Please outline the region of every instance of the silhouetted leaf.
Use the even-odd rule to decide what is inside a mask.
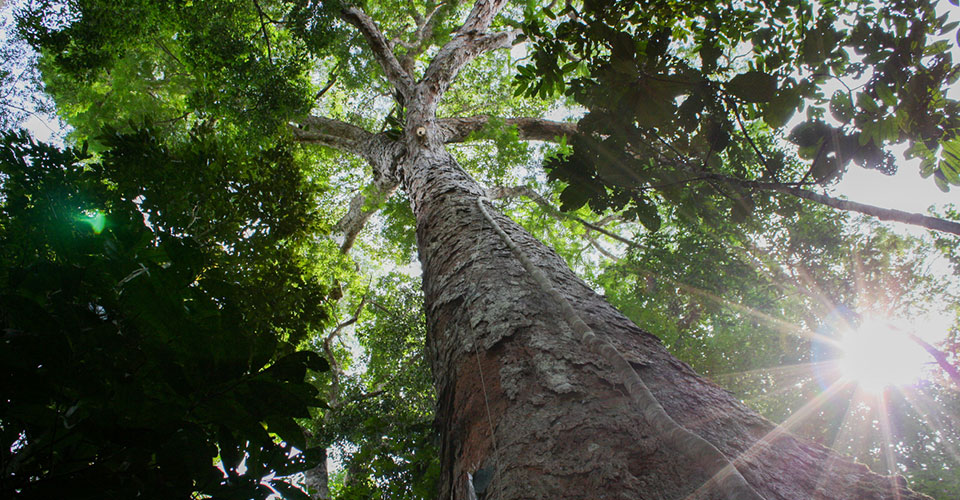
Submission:
[[[726,90],[736,97],[748,102],[768,102],[775,98],[777,93],[778,81],[776,77],[757,71],[751,71],[738,75],[725,84]]]

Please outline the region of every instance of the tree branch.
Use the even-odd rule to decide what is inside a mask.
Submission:
[[[533,118],[508,118],[502,121],[508,126],[517,126],[520,138],[526,140],[555,141],[560,137],[570,137],[576,133],[577,127],[576,123],[562,122]],[[471,133],[479,131],[492,119],[488,116],[479,115],[470,117],[445,118],[438,120],[437,125],[442,142],[447,143],[464,142]]]
[[[913,334],[909,334],[910,339],[912,340],[920,346],[935,359],[937,363],[944,372],[946,372],[953,382],[960,388],[960,371],[953,365],[949,361],[946,354],[932,345],[917,336]]]
[[[363,296],[355,312],[351,318],[337,325],[323,340],[322,346],[324,351],[325,356],[331,368],[332,381],[329,393],[329,403],[331,407],[336,408],[339,404],[339,397],[340,376],[345,373],[337,361],[332,348],[333,340],[339,337],[343,329],[357,322],[360,314],[366,304],[367,296]]]
[[[397,189],[399,182],[394,178],[375,174],[375,178],[371,188],[372,193],[356,195],[351,201],[347,213],[337,222],[335,229],[344,236],[340,248],[341,252],[346,253],[351,249],[358,235],[372,215],[379,209],[380,204],[391,196]]]
[[[881,220],[887,220],[924,227],[928,229],[960,235],[960,223],[939,218],[840,199],[817,193],[798,187],[809,184],[807,180],[813,167],[799,182],[791,183],[764,182],[753,180],[741,179],[706,171],[702,168],[697,166],[674,149],[677,156],[676,161],[690,169],[698,176],[682,182],[703,181],[713,183],[718,182],[743,188],[773,191],[788,194],[840,210],[856,212],[875,217]],[[754,145],[755,151],[763,162],[763,156],[759,149]],[[672,149],[671,145],[657,135],[659,140]],[[818,156],[822,153],[822,146]],[[733,196],[723,193],[727,196]]]
[[[390,83],[408,98],[410,98],[414,87],[414,83],[411,76],[404,70],[392,51],[389,43],[371,18],[359,8],[352,6],[341,9],[341,15],[346,21],[356,27],[364,37]]]
[[[514,40],[521,34],[520,29],[494,33],[486,33],[495,15],[507,4],[506,0],[477,0],[464,23],[457,31],[454,37],[440,49],[429,65],[419,86],[420,99],[424,104],[425,118],[431,118],[439,99],[448,88],[460,69],[482,52],[511,46]]]
[[[620,261],[620,258],[615,255],[611,252],[605,248],[597,241],[596,237],[588,232],[585,235],[585,237],[593,248],[609,259],[614,262]]]
[[[422,98],[429,110],[435,109],[436,103],[447,89],[460,70],[481,53],[488,51],[512,46],[514,40],[521,34],[521,30],[515,30],[492,33],[481,33],[471,30],[465,30],[463,26],[459,33],[441,48],[428,67],[421,82]]]
[[[881,220],[887,220],[924,227],[928,229],[960,235],[960,223],[916,213],[912,213],[899,210],[879,207],[872,205],[835,198],[793,186],[774,183],[763,183],[746,181],[746,187],[751,187],[785,193],[841,210],[857,212],[875,217]]]
[[[318,144],[334,148],[363,158],[369,162],[373,170],[374,180],[370,188],[364,193],[356,195],[350,202],[347,212],[337,223],[335,229],[344,237],[339,247],[344,254],[351,249],[359,233],[372,215],[377,211],[380,204],[395,192],[399,184],[394,172],[398,151],[398,143],[390,139],[384,134],[374,134],[352,124],[324,117],[309,116],[298,125],[291,125],[291,129],[298,142]]]
[[[556,208],[544,197],[532,189],[526,186],[495,186],[497,187],[487,188],[487,197],[490,199],[501,199],[522,196],[534,201],[536,204],[555,217],[562,217],[571,219],[579,223],[588,229],[605,235],[613,239],[630,247],[636,247],[635,243],[594,223],[588,221],[579,217],[561,211]]]
[[[266,28],[265,14],[258,1],[259,0],[252,0],[258,13],[260,21],[260,30],[266,43],[267,54],[268,56],[268,60],[272,65],[273,59],[272,54],[272,50],[269,35]]]
[[[428,14],[424,17],[414,8],[409,9],[412,17],[413,17],[416,25],[416,30],[414,34],[414,39],[411,43],[398,39],[397,42],[409,51],[399,59],[401,65],[407,73],[413,75],[416,56],[417,57],[422,54],[429,46],[428,42],[432,34],[438,17],[437,15],[446,5],[442,1],[433,7]],[[428,4],[427,9],[432,7]]]
[[[360,127],[341,121],[319,116],[308,116],[299,123],[290,125],[295,138],[298,142],[319,144],[330,147],[359,156],[365,156],[366,145],[375,135]]]
[[[703,178],[751,189],[755,189],[779,192],[791,195],[840,210],[855,212],[875,217],[881,220],[888,220],[923,227],[932,230],[960,235],[960,223],[944,219],[892,209],[851,201],[836,198],[800,188],[794,183],[789,184],[738,179],[719,174],[705,173]]]
[[[317,101],[328,91],[329,91],[336,82],[338,78],[339,74],[335,71],[331,76],[328,81],[326,85],[320,90],[316,93],[313,100]]]
[[[389,178],[394,177],[393,169],[399,146],[396,142],[382,133],[374,134],[360,127],[338,120],[317,116],[309,116],[297,124],[290,124],[291,130],[297,142],[319,144],[359,156],[370,162],[376,175],[383,175]]]
[[[479,33],[485,31],[490,25],[495,16],[506,4],[507,0],[477,0],[464,23],[458,31],[462,33],[471,32]]]

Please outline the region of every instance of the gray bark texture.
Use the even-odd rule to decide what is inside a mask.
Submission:
[[[358,8],[346,8],[342,15],[363,34],[391,83],[406,97],[407,117],[404,137],[391,144],[354,127],[319,118],[302,132],[317,142],[360,154],[388,178],[398,180],[410,199],[416,219],[428,327],[427,347],[438,395],[437,425],[442,436],[440,499],[756,499],[811,499],[918,500],[925,497],[907,489],[903,478],[878,475],[824,447],[799,439],[764,419],[668,353],[655,336],[637,327],[579,279],[558,255],[505,216],[485,204],[486,191],[461,168],[443,146],[482,126],[486,118],[436,119],[436,105],[460,69],[482,51],[507,46],[516,34],[486,32],[506,0],[478,0],[460,30],[439,51],[417,83],[398,61],[374,22]],[[515,123],[530,136],[553,137],[572,129],[535,122]]]
[[[304,475],[304,482],[310,496],[314,500],[330,500],[330,495],[328,481],[328,474],[326,460],[326,453],[324,458],[318,466],[305,472]]]

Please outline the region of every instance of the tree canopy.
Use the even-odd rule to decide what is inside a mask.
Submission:
[[[416,254],[413,212],[384,144],[408,134],[410,85],[452,71],[436,110],[441,139],[505,212],[558,252],[582,277],[636,323],[660,336],[671,352],[776,422],[789,421],[825,390],[824,373],[790,367],[823,364],[842,355],[819,345],[876,310],[915,319],[946,307],[954,325],[929,348],[941,367],[909,390],[891,391],[887,409],[861,407],[853,391],[809,412],[791,430],[847,452],[880,471],[906,474],[913,488],[942,499],[958,494],[960,430],[949,416],[960,403],[947,366],[958,366],[957,280],[927,267],[937,255],[958,266],[956,208],[922,216],[853,203],[828,191],[852,164],[893,175],[905,156],[943,192],[960,183],[960,105],[950,90],[960,77],[954,58],[959,24],[933,0],[732,2],[668,1],[509,2],[477,44],[477,58],[464,67],[436,65],[473,31],[462,23],[487,3],[278,0],[44,1],[13,3],[17,35],[38,53],[35,66],[3,67],[3,81],[32,73],[70,129],[65,149],[39,143],[18,132],[6,133],[0,155],[0,266],[5,400],[0,408],[2,492],[36,499],[59,494],[229,498],[302,497],[329,488],[334,498],[434,497],[440,461],[417,272],[408,272]],[[905,236],[856,213],[938,230],[922,237]],[[325,485],[310,483],[330,453],[337,463]],[[835,319],[845,309],[860,311],[860,319]],[[5,106],[4,125],[23,113]],[[881,410],[895,421],[880,429]]]
[[[314,351],[296,351],[294,346],[326,324],[328,288],[301,240],[310,233],[314,186],[290,170],[290,156],[279,149],[248,158],[220,150],[201,136],[171,151],[143,132],[102,138],[111,148],[95,161],[86,149],[59,149],[35,142],[22,134],[5,134],[2,151],[2,253],[3,389],[3,495],[26,498],[185,497],[196,493],[221,498],[260,498],[295,488],[283,478],[317,463],[317,450],[309,449],[294,418],[309,418],[308,408],[319,405],[316,388],[305,380],[306,370],[326,370],[327,362]],[[250,204],[239,187],[249,188],[259,168],[262,198]],[[176,184],[176,172],[208,173],[205,184],[193,176],[190,187]],[[228,164],[243,166],[240,176],[223,168]],[[271,196],[287,199],[285,204],[268,205]],[[246,226],[252,216],[258,216],[255,228]],[[162,182],[151,185],[149,175]]]

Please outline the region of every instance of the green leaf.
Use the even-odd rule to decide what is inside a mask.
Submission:
[[[753,215],[755,208],[755,204],[751,196],[744,194],[744,195],[733,196],[733,205],[731,213],[731,220],[735,222],[743,222]]]
[[[585,205],[590,198],[590,191],[583,188],[583,187],[571,184],[562,191],[559,198],[561,203],[560,210],[566,212],[576,210]]]
[[[802,148],[806,148],[816,146],[826,139],[826,136],[829,131],[828,126],[821,122],[811,122],[807,121],[798,125],[789,134],[788,139],[793,143]]]
[[[267,431],[276,434],[284,441],[301,450],[306,449],[306,438],[301,428],[293,418],[285,416],[275,415],[265,417],[264,421],[267,425]]]
[[[281,358],[264,371],[275,379],[280,381],[293,382],[302,382],[308,368],[317,371],[325,371],[329,369],[329,365],[325,359],[315,352],[311,351],[298,351]]]
[[[898,101],[888,86],[881,84],[876,86],[876,92],[883,102],[889,106],[896,106]]]
[[[731,94],[747,102],[768,102],[775,98],[777,94],[778,81],[776,77],[757,71],[749,71],[749,72],[738,75],[725,84],[725,89]]]
[[[656,207],[648,198],[642,196],[633,198],[633,204],[626,210],[625,215],[637,218],[646,229],[652,233],[658,232],[662,224],[662,220]]]
[[[921,161],[920,168],[920,174],[922,178],[927,178],[931,176],[937,170],[938,166],[937,162],[934,160],[929,158],[925,158]]]
[[[834,157],[821,154],[816,158],[811,166],[810,172],[815,182],[822,183],[831,180],[837,175],[841,165],[839,161]]]
[[[951,190],[949,184],[941,170],[937,170],[934,175],[934,180],[936,185],[942,192],[947,193]]]
[[[880,111],[880,107],[873,98],[866,92],[860,92],[857,96],[857,105],[862,109],[870,113],[876,113]]]
[[[847,123],[853,119],[855,110],[854,110],[852,101],[848,92],[838,90],[833,95],[830,102],[830,110],[833,118],[842,123]]]
[[[763,120],[772,128],[777,129],[783,127],[790,119],[802,104],[803,100],[796,91],[795,89],[786,89],[768,103],[763,109]]]

